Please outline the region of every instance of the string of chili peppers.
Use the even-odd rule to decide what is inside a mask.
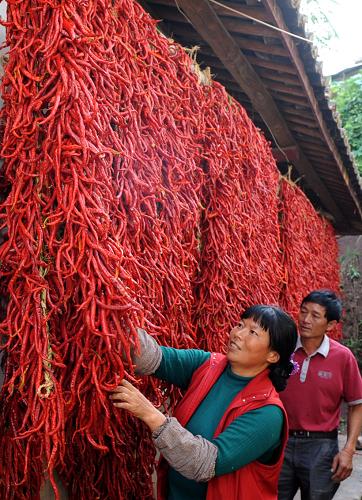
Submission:
[[[298,186],[286,179],[281,179],[280,195],[281,203],[281,225],[283,260],[284,276],[284,282],[280,299],[281,305],[297,320],[301,301],[311,290],[325,288],[332,289],[338,293],[340,289],[340,282],[338,258],[338,247],[334,229],[330,222],[318,214],[308,199]],[[341,325],[339,325],[330,333],[333,338],[341,338]]]
[[[199,84],[193,62],[182,48],[157,31],[156,24],[134,0],[95,1],[27,0],[8,4],[7,41],[10,51],[2,84],[4,132],[2,142],[3,165],[0,182],[6,186],[6,197],[0,201],[0,293],[5,296],[6,315],[0,316],[0,327],[5,355],[5,382],[0,395],[0,465],[0,496],[7,499],[38,498],[43,479],[48,476],[58,497],[56,471],[72,498],[151,498],[154,452],[149,435],[140,423],[109,405],[108,394],[125,375],[135,382],[157,404],[174,404],[178,394],[149,380],[135,379],[130,351],[137,348],[136,326],[143,326],[163,343],[177,347],[202,347],[221,351],[230,326],[237,321],[240,311],[249,304],[278,301],[283,276],[278,219],[278,173],[268,145],[237,102],[233,101],[218,84]]]

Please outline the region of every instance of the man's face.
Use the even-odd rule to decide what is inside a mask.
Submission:
[[[299,333],[301,337],[307,339],[318,338],[322,338],[326,332],[333,328],[336,322],[337,321],[332,321],[328,322],[326,315],[326,308],[319,304],[311,302],[302,303],[299,314],[298,327],[299,325]]]

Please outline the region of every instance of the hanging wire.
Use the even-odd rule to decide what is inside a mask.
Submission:
[[[237,10],[226,5],[216,0],[209,0],[209,2],[236,14],[242,17],[244,17],[254,21],[255,22],[263,25],[268,27],[272,29],[286,34],[290,36],[304,41],[310,44],[313,44],[313,41],[299,35],[290,32],[263,21],[254,17]]]

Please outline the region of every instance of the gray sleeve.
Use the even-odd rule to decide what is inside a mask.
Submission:
[[[152,434],[155,445],[172,468],[187,478],[199,482],[206,482],[215,476],[215,467],[218,450],[217,446],[199,435],[194,435],[182,426],[175,417],[167,417],[166,421],[157,429]]]
[[[154,338],[147,334],[146,331],[140,328],[137,328],[138,337],[140,346],[140,349],[138,353],[133,353],[132,359],[136,367],[135,371],[139,374],[144,375],[148,375],[152,374],[156,371],[160,364],[162,359],[162,351],[160,347],[157,343]]]

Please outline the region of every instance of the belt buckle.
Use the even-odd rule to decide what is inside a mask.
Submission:
[[[303,438],[307,437],[308,439],[310,436],[310,432],[308,431],[300,430],[296,430],[292,432],[292,436],[295,437]]]

